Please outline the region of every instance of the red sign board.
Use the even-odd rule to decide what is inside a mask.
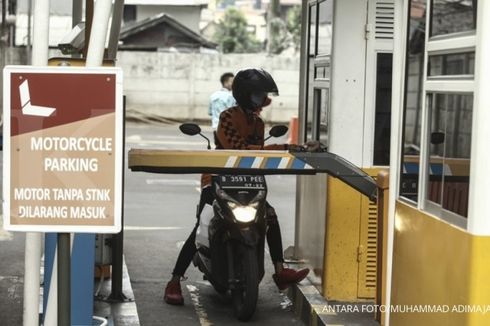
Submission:
[[[122,170],[123,142],[122,71],[118,68],[95,68],[7,66],[4,70],[4,119],[3,210],[5,229],[15,231],[115,233],[120,231],[121,225]]]

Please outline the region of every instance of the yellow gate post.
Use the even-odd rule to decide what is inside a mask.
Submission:
[[[386,283],[385,285],[386,278],[387,256],[387,229],[389,194],[389,174],[388,170],[383,170],[378,173],[377,179],[378,193],[378,225],[377,229],[378,233],[377,252],[377,260],[378,264],[377,269],[376,294],[376,305],[379,307],[386,303]],[[375,315],[376,320],[382,325],[384,325],[384,313],[378,308]]]

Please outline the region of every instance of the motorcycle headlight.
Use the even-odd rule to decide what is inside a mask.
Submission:
[[[254,220],[257,212],[256,208],[249,206],[238,206],[232,209],[232,211],[236,220],[239,222],[246,223],[250,222]]]

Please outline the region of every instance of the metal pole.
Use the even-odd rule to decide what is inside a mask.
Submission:
[[[103,62],[105,43],[112,4],[112,0],[98,0],[95,5],[94,13],[90,35],[90,39],[88,47],[86,65],[87,67],[94,66],[101,66]],[[112,286],[112,292],[110,297],[115,300],[124,300],[124,295],[122,292],[122,258],[123,232],[121,232],[113,237],[113,263]]]
[[[122,227],[120,233],[114,235],[112,239],[112,274],[111,293],[108,299],[115,301],[126,301],[127,299],[123,292],[123,286],[122,282],[123,276],[123,246],[124,232],[123,234],[124,226],[124,190],[122,193],[122,197],[121,222]],[[126,98],[123,96],[123,121],[125,121]],[[124,186],[124,172],[122,174],[122,183]],[[125,128],[123,128],[123,139],[125,139]],[[123,158],[122,162],[125,162],[124,157],[124,151],[122,151]],[[124,166],[122,170],[124,170]],[[124,141],[123,144],[124,147]]]
[[[5,30],[6,22],[6,9],[7,11],[6,2],[8,0],[2,0],[2,14],[1,31],[1,37],[3,38],[4,35],[3,34]]]
[[[86,67],[94,67],[101,66],[103,62],[104,52],[109,20],[111,12],[112,4],[112,0],[98,0],[95,4],[93,21],[92,22],[89,45],[87,54]]]
[[[108,59],[112,59],[112,60],[116,59],[117,52],[121,25],[124,7],[124,0],[115,0],[114,5],[112,19],[110,34],[108,48]]]
[[[39,307],[40,266],[40,261],[42,248],[42,240],[41,233],[34,233],[30,232],[26,234],[25,247],[25,264],[24,287],[24,297],[23,320],[24,326],[39,326],[39,315],[38,311]],[[34,33],[32,55],[32,64],[36,66],[43,66],[47,65],[48,59],[49,18],[49,0],[36,0],[34,10]]]
[[[44,313],[44,326],[57,326],[58,302],[58,249],[56,245],[54,251],[55,249],[53,260],[50,283],[49,288],[49,292],[46,291],[46,283],[45,281],[44,294],[49,293],[46,306]]]
[[[305,128],[304,130],[305,122],[305,106],[307,95],[307,80],[308,72],[307,68],[308,60],[308,30],[307,26],[308,20],[308,6],[307,1],[302,1],[301,16],[301,34],[300,57],[300,62],[299,83],[300,87],[299,92],[299,100],[298,107],[300,108],[298,114],[298,133],[299,131],[298,142],[301,143],[305,142]],[[294,259],[300,259],[299,254],[300,222],[300,198],[299,194],[301,193],[301,178],[305,178],[302,176],[296,176],[296,194],[295,217],[294,255]]]
[[[58,322],[58,326],[71,326],[71,278],[70,263],[71,265],[70,252],[71,247],[70,242],[70,233],[58,233],[57,245],[58,263]]]
[[[2,0],[2,19],[0,29],[0,68],[2,68],[2,70],[5,65],[6,49],[6,40],[4,43],[3,38],[5,34],[6,21],[5,23],[6,17],[6,5],[5,1],[7,0]],[[0,75],[0,107],[2,106],[3,100],[3,73],[1,77]]]
[[[82,21],[83,5],[83,1],[81,0],[73,0],[72,5],[72,27],[76,26],[78,23]]]
[[[60,270],[64,270],[67,266],[61,267],[64,262],[58,264],[59,259],[58,258],[66,254],[66,252],[59,253],[60,235],[58,233],[58,244],[55,253],[51,275],[51,279],[49,291],[50,294],[47,303],[46,310],[44,313],[44,326],[58,325],[60,324],[60,315],[64,315],[61,318],[65,318],[66,312],[59,309],[62,303],[67,301],[63,299],[66,293],[60,294],[63,291],[67,291],[61,287],[66,287],[66,285],[61,285],[66,283],[66,274],[58,277]],[[82,20],[83,6],[82,0],[73,0],[72,7],[72,28]],[[69,290],[69,300],[71,300],[71,280],[68,284]],[[68,304],[70,317],[69,320],[71,320],[71,304]],[[68,274],[69,280],[71,277],[71,269]],[[71,260],[68,266],[71,267]],[[74,57],[78,57],[78,55],[74,55]],[[71,253],[71,246],[70,251]]]
[[[31,31],[32,23],[31,25],[32,19],[32,0],[28,0],[28,11],[27,16],[28,21],[27,22],[27,35],[26,54],[26,65],[30,65],[32,61],[31,59],[32,41],[31,35]]]
[[[48,61],[49,32],[49,0],[36,0],[34,5],[33,26],[32,60],[32,66],[46,66]]]

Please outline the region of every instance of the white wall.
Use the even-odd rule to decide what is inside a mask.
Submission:
[[[124,69],[124,92],[127,97],[127,108],[158,115],[164,117],[182,119],[208,119],[208,102],[210,94],[221,87],[219,80],[222,73],[229,71],[233,72],[246,67],[262,67],[272,74],[278,86],[280,96],[274,97],[272,105],[263,111],[263,116],[266,121],[283,122],[288,122],[292,115],[297,115],[298,109],[299,69],[299,58],[279,57],[281,56],[268,57],[262,54],[184,54],[156,52],[140,52],[120,51],[118,55],[117,65]]]
[[[252,67],[261,67],[271,73],[277,83],[280,95],[272,98],[272,104],[263,111],[262,116],[267,122],[288,122],[292,116],[298,114],[299,68],[299,57],[267,56],[263,54],[184,54],[176,53],[120,51],[118,57],[116,65],[123,68],[124,74],[124,93],[126,97],[128,110],[134,110],[142,113],[155,114],[162,117],[186,120],[199,119],[209,119],[208,112],[208,100],[212,92],[221,88],[219,80],[221,74],[228,71],[235,72],[241,68]],[[25,48],[6,48],[6,64],[25,64]],[[62,56],[58,50],[50,50],[50,57],[57,57]]]
[[[72,27],[72,20],[71,16],[61,16],[51,15],[49,25],[49,46],[57,46],[64,37],[71,31]],[[18,46],[27,45],[27,35],[28,19],[28,15],[24,14],[18,14],[16,17],[16,22],[15,45]],[[33,20],[31,20],[31,45],[33,41],[32,36]]]
[[[367,1],[365,6],[361,6],[359,0],[343,0],[334,2],[334,15],[332,67],[331,101],[329,150],[345,158],[357,166],[362,166],[364,120],[361,113],[365,110],[364,106],[366,49],[365,28],[367,13]],[[349,140],[347,146],[345,140]]]

